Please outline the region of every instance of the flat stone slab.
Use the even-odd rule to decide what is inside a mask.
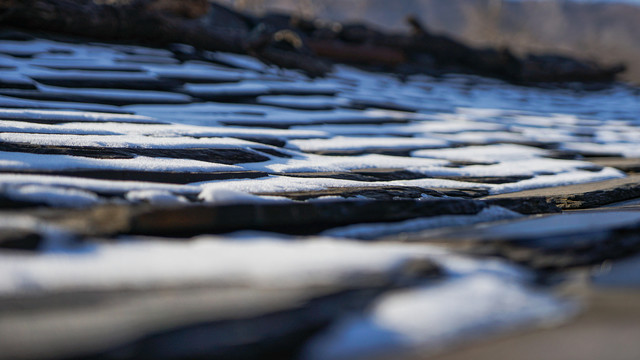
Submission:
[[[166,92],[145,90],[120,90],[93,88],[60,88],[53,90],[32,90],[10,89],[0,89],[0,94],[13,97],[36,100],[89,103],[103,104],[120,106],[138,104],[187,104],[194,101],[189,95],[170,92]]]
[[[274,119],[237,120],[232,118],[228,119],[222,119],[220,122],[227,125],[234,126],[246,126],[285,129],[294,126],[314,124],[316,125],[335,124],[362,125],[404,124],[411,122],[406,119],[390,117],[376,117],[366,116],[361,116],[330,117],[322,118],[315,118],[311,120],[299,119],[301,120],[289,120],[285,122],[280,122]]]
[[[563,268],[596,264],[608,259],[625,257],[640,250],[640,238],[636,235],[640,227],[640,211],[597,211],[575,212],[553,215],[537,216],[458,229],[436,230],[387,238],[391,240],[396,240],[436,243],[476,254],[500,256],[537,269],[546,270],[555,270]]]
[[[120,114],[132,114],[132,112],[124,110],[117,106],[86,103],[72,102],[44,101],[22,99],[8,96],[0,96],[0,106],[4,108],[25,109],[61,110],[74,110],[109,113]]]
[[[621,210],[627,209],[636,210],[640,210],[640,198],[636,198],[636,199],[613,203],[603,206],[602,209],[609,209],[614,210],[612,209]],[[591,209],[585,209],[587,210],[582,210],[584,211],[588,211]],[[596,208],[595,210],[596,210],[600,208]]]
[[[640,197],[640,175],[633,175],[625,178],[575,185],[552,187],[489,196],[483,199],[493,204],[504,206],[509,203],[525,201],[532,199],[540,198],[564,210],[591,208],[597,207],[621,201],[628,200]]]
[[[255,230],[276,231],[292,234],[314,234],[329,228],[355,223],[380,222],[388,222],[447,214],[476,214],[488,206],[482,202],[462,199],[431,199],[427,200],[330,200],[315,202],[264,203],[250,204],[162,206],[138,205],[106,205],[80,210],[33,210],[29,214],[75,233],[91,236],[111,236],[117,234],[126,234],[172,236],[186,237],[206,233],[221,233],[240,230]]]
[[[37,145],[22,143],[16,143],[4,142],[0,144],[0,151],[56,155],[65,155],[103,159],[131,159],[137,156],[182,159],[189,159],[222,164],[232,164],[267,161],[271,158],[256,151],[248,150],[244,148],[224,148],[220,149],[210,148],[202,148],[182,149],[178,148],[168,149],[157,148],[153,149],[145,148],[92,147],[86,146],[61,146]]]
[[[264,205],[199,206],[170,209],[161,209],[142,212],[131,218],[130,232],[136,234],[191,234],[229,231],[247,229],[277,231],[288,233],[311,234],[327,228],[353,223],[402,220],[411,218],[447,214],[474,214],[484,209],[484,203],[454,199],[438,199],[421,201],[407,200],[349,201],[332,201],[313,203],[299,203]]]
[[[25,110],[19,109],[15,109],[9,104],[8,108],[0,109],[0,119],[5,120],[17,121],[41,124],[58,124],[78,122],[108,122],[123,123],[146,124],[162,124],[162,122],[149,117],[136,115],[117,113],[109,113],[110,108],[105,109],[100,107],[98,113],[85,108],[84,111],[69,111],[78,109],[73,109],[73,104],[67,109],[33,109],[30,102],[23,105],[30,108]],[[3,99],[0,99],[0,105]]]
[[[123,247],[103,239],[93,239],[89,242],[58,244],[58,250],[29,254],[1,251],[2,266],[21,276],[13,282],[6,281],[9,271],[1,271],[0,300],[0,359],[28,358],[35,359],[86,357],[110,358],[115,357],[178,359],[187,358],[243,359],[266,358],[291,358],[312,335],[351,311],[363,311],[380,292],[409,284],[419,279],[424,282],[445,277],[439,266],[424,254],[396,246],[392,249],[370,247],[360,243],[349,243],[319,238],[310,238],[292,243],[265,236],[254,242],[230,241],[224,238],[202,237],[186,240],[159,238],[129,238],[133,245]],[[121,261],[139,253],[146,253],[145,261]],[[95,274],[100,274],[101,281],[95,281]]]
[[[106,72],[93,72],[68,74],[54,74],[34,75],[30,77],[40,83],[47,85],[69,88],[94,88],[140,90],[171,91],[181,86],[180,82],[164,79],[160,79],[150,74],[142,73]]]
[[[206,100],[221,101],[242,101],[248,99],[254,99],[260,96],[271,95],[311,95],[328,96],[335,95],[337,90],[329,86],[325,86],[312,83],[282,82],[272,82],[264,81],[260,82],[252,81],[231,83],[219,84],[187,84],[185,87],[186,92],[192,96]]]
[[[78,357],[110,358],[125,353],[132,358],[177,359],[187,357],[203,357],[219,359],[239,359],[291,357],[307,339],[339,317],[350,308],[361,308],[371,301],[378,290],[372,287],[349,291],[338,288],[312,289],[273,289],[209,287],[199,286],[139,291],[85,292],[10,299],[0,299],[0,315],[3,319],[0,328],[0,345],[3,349],[0,359],[14,359],[19,358],[42,359]]]
[[[205,181],[236,179],[250,179],[263,177],[269,174],[257,171],[241,171],[198,172],[154,171],[144,171],[109,169],[77,170],[72,169],[66,170],[51,171],[45,170],[27,170],[23,171],[9,170],[9,171],[0,169],[0,173],[23,174],[32,174],[58,176],[87,178],[92,179],[127,181],[136,181],[157,183],[180,184],[186,184]]]
[[[348,198],[363,198],[379,200],[421,199],[426,196],[431,197],[452,197],[466,199],[481,197],[488,192],[483,189],[449,189],[445,188],[431,189],[422,187],[402,186],[367,186],[364,187],[329,188],[323,190],[309,191],[297,191],[282,193],[257,193],[257,195],[274,196],[281,196],[295,200],[301,201],[329,196]]]
[[[358,169],[346,172],[319,172],[301,172],[281,174],[287,176],[308,178],[315,177],[332,178],[359,181],[383,181],[404,180],[425,178],[425,175],[398,168],[394,169],[374,168],[369,169]]]

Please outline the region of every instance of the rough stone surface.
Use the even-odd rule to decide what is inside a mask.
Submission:
[[[199,148],[185,149],[166,149],[132,148],[73,146],[51,146],[4,142],[0,144],[0,151],[32,153],[38,154],[61,155],[65,155],[104,159],[129,159],[139,156],[185,159],[190,159],[223,164],[231,164],[266,161],[270,158],[257,152],[242,148],[232,149]]]
[[[503,204],[513,201],[530,201],[536,198],[543,198],[548,202],[564,210],[591,208],[640,197],[640,177],[636,176],[630,176],[625,178],[593,183],[547,188],[490,196],[483,198],[488,201]]]
[[[208,287],[204,285],[184,288],[131,291],[121,290],[109,293],[73,293],[0,301],[0,314],[4,318],[0,329],[3,352],[0,358],[72,358],[79,357],[106,358],[119,357],[126,353],[128,357],[172,359],[186,358],[247,359],[259,357],[291,358],[304,341],[350,308],[363,307],[377,290],[374,286],[348,291],[340,289],[265,289]],[[51,327],[60,322],[65,322],[64,333],[49,331]],[[30,337],[20,336],[24,332],[30,332]],[[37,311],[38,316],[33,316],[33,311]],[[184,338],[193,339],[185,343]]]
[[[245,229],[277,231],[287,233],[309,234],[328,228],[353,223],[406,220],[411,218],[447,214],[475,214],[485,207],[484,203],[465,200],[451,199],[417,201],[409,200],[388,200],[380,199],[376,201],[336,201],[313,203],[302,203],[262,205],[195,206],[170,209],[160,209],[140,212],[131,218],[131,227],[128,231],[134,234],[157,235],[192,235],[200,233],[217,233]]]
[[[566,268],[599,264],[609,259],[623,258],[640,250],[640,238],[637,234],[639,223],[640,213],[633,211],[623,212],[612,210],[604,211],[574,212],[556,215],[535,216],[519,220],[478,225],[460,229],[433,230],[417,234],[401,235],[396,238],[389,236],[389,240],[413,241],[435,243],[477,254],[503,257],[530,267],[546,271],[555,271]]]

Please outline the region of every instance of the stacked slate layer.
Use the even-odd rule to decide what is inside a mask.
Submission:
[[[184,58],[189,46],[174,46],[171,50],[119,44],[54,41],[15,33],[0,40],[0,359],[156,358],[249,359],[343,359],[432,355],[470,342],[531,327],[567,322],[585,304],[556,295],[555,289],[574,273],[599,267],[594,283],[638,286],[632,255],[640,251],[639,163],[640,121],[637,89],[615,84],[598,92],[518,87],[501,81],[468,75],[400,77],[338,65],[324,78],[311,78],[301,72],[269,66],[246,55],[200,51],[197,58]]]

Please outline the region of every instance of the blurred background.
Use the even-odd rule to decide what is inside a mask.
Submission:
[[[529,53],[541,54],[556,53],[597,61],[603,64],[625,63],[629,68],[621,79],[640,84],[640,0],[484,0],[257,0],[214,0],[240,10],[261,14],[272,12],[294,13],[300,16],[347,22],[365,23],[381,29],[402,32],[410,30],[404,21],[409,14],[419,18],[430,31],[450,36],[475,46],[509,47],[518,54]]]

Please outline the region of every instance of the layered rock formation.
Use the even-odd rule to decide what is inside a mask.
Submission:
[[[638,353],[636,300],[639,209],[638,90],[619,84],[594,92],[519,86],[474,75],[396,75],[337,65],[327,77],[311,78],[300,71],[277,68],[246,55],[198,50],[182,44],[163,49],[109,42],[59,41],[7,30],[0,38],[0,359],[284,359],[423,358],[485,341],[567,321],[569,325],[512,340],[526,348],[566,344],[585,332],[607,328],[610,333],[589,339],[595,358]],[[277,49],[296,44],[287,31]],[[494,357],[505,353],[501,343],[490,342]],[[584,355],[578,345],[557,353]],[[349,32],[351,40],[368,29],[354,27]],[[607,286],[623,287],[621,294]]]

